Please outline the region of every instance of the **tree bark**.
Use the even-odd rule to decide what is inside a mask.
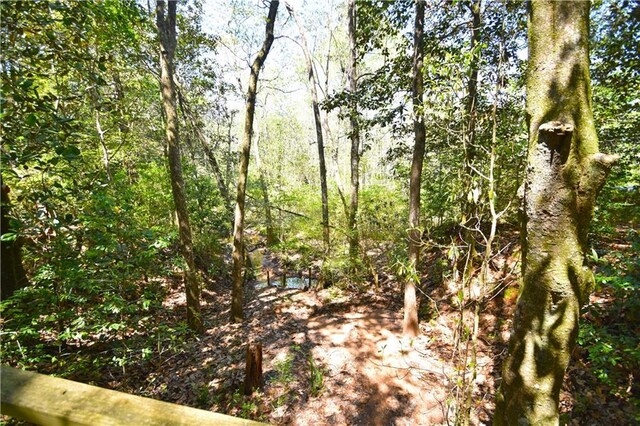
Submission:
[[[330,235],[329,216],[328,197],[327,178],[324,149],[324,144],[322,128],[322,123],[317,91],[317,83],[314,71],[312,56],[307,43],[306,33],[292,7],[287,3],[287,9],[289,13],[294,20],[300,32],[302,42],[302,46],[306,60],[309,83],[309,87],[312,100],[312,106],[314,117],[319,160],[319,166],[321,190],[322,210],[323,238],[325,249],[328,252],[330,248]]]
[[[251,395],[255,389],[261,389],[264,385],[262,362],[262,344],[251,344],[247,346],[246,355],[244,390],[245,395]]]
[[[181,89],[177,87],[178,100],[180,101],[181,108],[188,121],[193,129],[208,160],[215,177],[219,192],[224,201],[226,209],[232,214],[234,212],[231,208],[229,195],[226,183],[218,162],[208,140],[196,119],[194,113],[191,109],[189,104]]]
[[[414,28],[413,82],[412,93],[414,121],[414,148],[410,175],[409,194],[409,222],[408,253],[410,268],[417,271],[421,246],[420,215],[420,198],[422,170],[425,151],[425,144],[426,134],[423,110],[423,101],[424,85],[422,72],[424,57],[424,22],[425,2],[421,0],[416,0],[416,14]],[[410,277],[405,281],[404,298],[404,309],[403,332],[405,336],[414,337],[419,334],[418,312],[414,277]]]
[[[263,197],[265,219],[266,233],[266,242],[267,246],[272,246],[278,243],[278,238],[275,232],[271,211],[271,207],[267,182],[265,176],[264,171],[260,171],[259,182],[261,189]]]
[[[356,1],[350,0],[348,6],[348,31],[350,54],[350,63],[348,76],[350,95],[350,130],[351,148],[350,155],[351,185],[350,208],[347,222],[349,237],[349,254],[352,265],[355,269],[359,252],[359,240],[357,220],[357,216],[359,196],[359,173],[360,151],[360,138],[358,114],[357,101],[357,57],[356,26],[357,22]]]
[[[102,128],[100,121],[100,117],[98,109],[96,107],[95,112],[96,130],[98,134],[102,154],[103,164],[105,168],[105,171],[107,175],[108,181],[112,181],[112,175],[110,169],[110,160],[108,148],[105,139],[104,135],[105,133]]]
[[[177,109],[173,62],[176,45],[176,1],[169,1],[166,16],[164,0],[158,0],[156,8],[156,19],[160,42],[161,86],[163,106],[166,118],[166,129],[167,151],[172,191],[179,230],[180,246],[181,252],[187,265],[185,273],[185,282],[187,305],[187,321],[190,328],[200,334],[203,330],[203,324],[200,311],[200,286],[196,270],[193,252],[192,236],[186,200],[183,175],[182,171]]]
[[[260,150],[260,133],[258,133],[258,137],[255,138],[255,158],[259,176],[259,183],[262,194],[264,208],[266,232],[266,242],[267,246],[272,246],[276,244],[278,240],[274,230],[271,211],[271,207],[267,182],[261,159]]]
[[[233,260],[233,266],[232,277],[233,281],[231,317],[232,322],[240,322],[243,318],[243,271],[244,267],[243,248],[243,233],[245,209],[246,187],[250,154],[258,79],[260,71],[266,59],[274,39],[274,27],[279,1],[271,0],[266,25],[265,40],[261,49],[252,64],[246,101],[244,132],[240,158],[240,167],[237,186],[232,256]]]
[[[7,238],[8,234],[15,233],[10,224],[10,198],[9,196],[10,188],[0,181],[1,195],[1,207],[0,205],[1,218],[0,231],[3,237],[0,243],[1,250],[0,257],[1,264],[0,267],[0,298],[3,300],[11,296],[17,290],[26,287],[29,283],[23,266],[21,250],[20,238]]]
[[[497,396],[494,425],[557,425],[559,421],[559,395],[565,370],[578,333],[579,308],[586,301],[594,283],[593,275],[584,261],[588,243],[587,235],[597,195],[617,157],[598,153],[598,142],[592,116],[588,42],[590,3],[538,0],[530,2],[529,25],[529,71],[527,77],[527,115],[529,130],[528,164],[524,185],[524,201],[522,234],[523,248],[523,281],[509,345],[509,354],[504,364],[502,384]]]
[[[476,128],[477,114],[478,92],[478,77],[480,58],[480,52],[479,48],[480,40],[481,12],[481,0],[473,0],[467,5],[472,15],[472,20],[470,46],[470,52],[471,56],[469,72],[469,78],[467,84],[467,96],[465,109],[466,109],[467,120],[464,139],[465,170],[466,174],[465,178],[468,183],[467,191],[463,194],[465,200],[463,209],[464,221],[468,220],[474,215],[472,203],[467,201],[467,194],[471,187],[471,178],[474,173],[472,167],[476,154]]]

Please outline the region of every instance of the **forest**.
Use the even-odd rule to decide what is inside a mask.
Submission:
[[[635,0],[556,1],[552,0],[94,0],[0,1],[1,89],[1,261],[0,342],[3,388],[9,387],[8,371],[22,370],[257,422],[293,425],[620,425],[640,423],[640,188],[640,3]],[[21,389],[2,392],[2,423],[11,425],[34,421],[6,409]],[[98,396],[82,404],[101,406]]]

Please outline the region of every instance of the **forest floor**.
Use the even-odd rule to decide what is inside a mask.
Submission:
[[[125,381],[111,382],[111,387],[168,401],[276,424],[315,425],[433,425],[454,423],[456,401],[464,400],[463,390],[470,379],[469,358],[470,348],[460,336],[469,332],[460,326],[460,315],[455,288],[427,283],[428,298],[423,297],[420,336],[414,339],[402,338],[402,291],[394,277],[382,277],[379,289],[355,292],[332,287],[320,290],[288,289],[275,285],[257,289],[254,281],[247,286],[245,297],[245,321],[241,324],[230,323],[230,289],[219,283],[203,293],[203,313],[207,328],[204,335],[190,342],[178,353],[154,360],[138,371],[128,370]],[[477,369],[470,413],[472,425],[490,424],[499,377],[517,294],[518,255],[509,250],[494,260],[494,279],[503,284],[481,311],[477,344]],[[638,414],[625,398],[613,398],[599,384],[577,349],[561,394],[562,423],[573,425],[628,424]],[[262,343],[265,388],[249,398],[242,393],[246,348],[249,343]],[[173,289],[166,300],[167,313],[182,314],[185,301],[183,292]],[[278,274],[277,261],[267,253],[262,258],[263,266]],[[592,300],[603,301],[603,295],[595,293]],[[466,310],[464,323],[468,324],[471,314]]]
[[[204,316],[209,319],[207,332],[181,354],[157,363],[155,371],[143,372],[147,385],[143,393],[153,397],[273,423],[306,425],[355,424],[369,425],[412,424],[446,424],[453,421],[453,401],[460,375],[455,363],[456,322],[460,312],[443,305],[438,308],[440,315],[422,325],[420,338],[408,339],[402,337],[401,292],[389,283],[379,290],[354,294],[334,289],[319,290],[285,289],[275,286],[258,289],[249,288],[246,294],[245,323],[230,324],[227,298],[215,297],[219,292],[205,292]],[[504,352],[507,322],[496,321],[494,314],[488,312],[482,316],[482,335],[479,341],[477,382],[480,386],[475,393],[474,424],[488,423],[493,407],[495,365]],[[266,386],[263,391],[249,398],[240,392],[244,378],[246,344],[262,343]],[[177,306],[185,304],[182,292],[175,292],[167,300],[167,306]],[[129,383],[141,383],[131,370],[126,376]],[[488,343],[488,339],[501,341],[497,346]],[[140,394],[141,388],[130,390]],[[500,331],[494,327],[502,323]]]
[[[471,346],[467,344],[472,316],[472,304],[466,304],[462,323],[457,287],[449,277],[446,248],[428,250],[424,255],[426,275],[421,282],[420,336],[414,339],[403,338],[401,326],[403,297],[400,279],[381,267],[379,285],[331,286],[326,289],[288,289],[280,286],[280,261],[261,247],[256,279],[249,282],[245,292],[245,321],[240,324],[230,323],[230,282],[223,280],[206,283],[202,296],[202,311],[206,332],[195,338],[185,331],[176,334],[172,344],[160,337],[141,361],[89,370],[60,371],[38,367],[39,371],[126,392],[273,424],[302,425],[455,425],[456,409],[471,379]],[[470,418],[473,425],[491,424],[494,404],[518,291],[519,254],[516,234],[504,240],[501,251],[492,261],[490,281],[497,284],[480,309],[475,385],[471,399]],[[640,415],[627,395],[637,393],[637,366],[610,366],[603,371],[619,371],[630,381],[626,395],[615,394],[598,379],[591,355],[602,353],[602,362],[624,362],[624,358],[614,358],[605,344],[593,351],[593,347],[579,347],[574,351],[561,394],[561,424],[576,425],[634,424]],[[622,305],[613,305],[622,293],[612,294],[611,288],[601,287],[594,292],[584,321],[594,332],[591,343],[602,341],[597,333],[611,322],[625,328],[631,347],[638,345],[638,323],[626,307],[638,302],[637,294],[627,292]],[[166,293],[162,307],[153,315],[156,326],[184,323],[186,299],[178,277],[157,278],[146,285],[161,285]],[[243,389],[246,347],[253,342],[262,344],[265,387],[251,396],[244,396]],[[596,249],[611,264],[628,258],[629,274],[638,275],[636,241],[633,246],[621,230],[621,237],[603,241]],[[95,357],[111,353],[105,344],[84,344],[77,351],[92,351]],[[271,270],[272,286],[257,285],[266,270]],[[134,352],[133,341],[121,336]],[[131,335],[147,331],[131,329]]]

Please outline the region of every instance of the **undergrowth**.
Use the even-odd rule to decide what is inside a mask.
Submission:
[[[640,408],[639,387],[636,379],[640,374],[640,235],[637,230],[628,230],[624,240],[610,243],[605,250],[592,251],[592,260],[596,265],[596,287],[592,301],[585,309],[584,319],[581,324],[578,340],[581,350],[582,359],[604,391],[613,397],[628,401],[636,410],[635,420],[640,421]]]

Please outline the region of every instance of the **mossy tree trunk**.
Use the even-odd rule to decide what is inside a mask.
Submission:
[[[240,157],[240,168],[238,177],[234,224],[232,257],[233,261],[232,280],[233,280],[231,318],[232,322],[241,322],[243,318],[244,264],[243,234],[245,210],[246,187],[254,120],[258,78],[274,39],[274,27],[279,1],[271,0],[266,25],[266,33],[263,45],[251,66],[249,84],[246,98],[244,131]]]
[[[165,1],[157,0],[156,19],[160,42],[161,87],[163,107],[166,119],[166,129],[167,153],[173,198],[179,230],[180,246],[181,252],[187,265],[185,273],[185,281],[187,305],[187,321],[190,328],[197,332],[203,332],[203,326],[200,309],[200,285],[196,269],[193,251],[192,234],[187,207],[180,152],[176,89],[174,77],[174,67],[173,62],[176,46],[176,1],[169,1],[166,13],[165,12]]]
[[[588,44],[590,3],[535,0],[530,3],[529,24],[529,68],[527,78],[527,115],[529,130],[528,164],[524,185],[524,203],[522,235],[523,249],[523,281],[515,315],[508,356],[503,367],[503,379],[497,398],[494,425],[556,425],[559,421],[559,395],[565,370],[578,333],[579,308],[586,301],[593,284],[593,274],[585,264],[588,228],[591,221],[596,197],[617,157],[598,153],[598,143],[592,115]]]
[[[424,119],[423,103],[424,87],[423,77],[424,45],[424,22],[425,2],[421,0],[416,0],[416,14],[414,28],[413,84],[412,90],[414,121],[414,148],[410,175],[409,196],[409,221],[408,254],[410,267],[417,270],[419,260],[421,245],[420,216],[420,198],[422,171],[425,152],[426,133]],[[419,332],[418,314],[414,276],[406,279],[404,293],[404,309],[403,330],[404,336],[415,337]]]

